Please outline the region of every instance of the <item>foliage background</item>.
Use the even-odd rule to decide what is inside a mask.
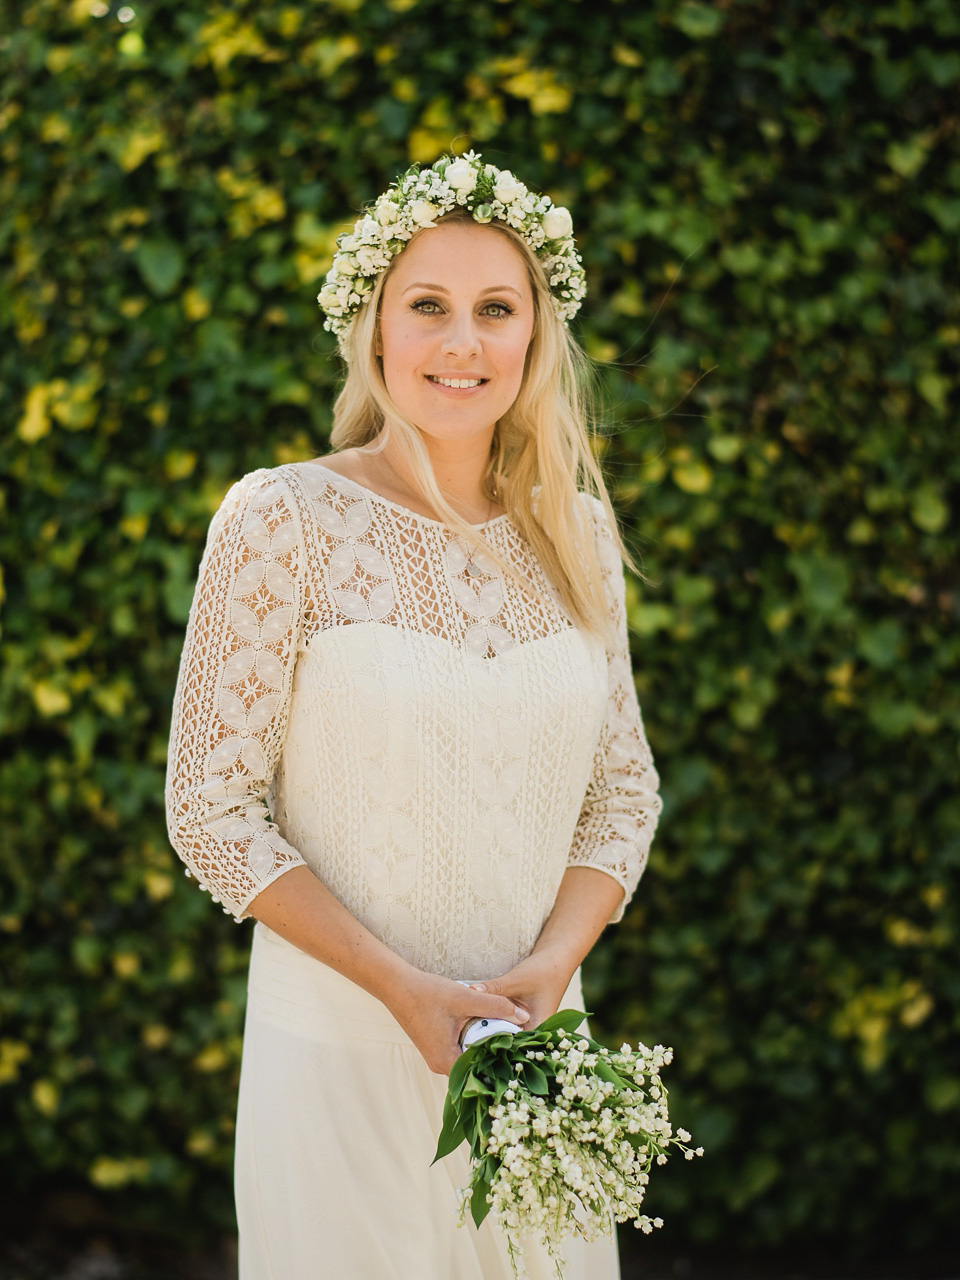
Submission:
[[[231,1137],[249,938],[186,880],[165,839],[162,792],[170,699],[206,524],[230,482],[250,468],[324,453],[338,368],[314,298],[338,233],[409,162],[472,146],[571,208],[590,277],[581,336],[601,365],[608,425],[599,443],[615,500],[650,583],[628,582],[639,694],[663,782],[665,810],[649,868],[626,921],[598,944],[587,976],[604,1033],[672,1044],[671,1106],[708,1155],[662,1169],[647,1202],[678,1238],[757,1245],[833,1237],[842,1248],[919,1247],[943,1238],[959,1207],[960,981],[956,960],[960,832],[957,411],[960,15],[951,0],[616,3],[611,0],[334,0],[306,3],[144,0],[132,9],[82,0],[8,4],[0,31],[0,381],[3,574],[0,1153],[23,1195],[63,1180],[96,1187],[144,1224],[229,1225]]]

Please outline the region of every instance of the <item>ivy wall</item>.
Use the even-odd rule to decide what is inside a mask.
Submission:
[[[338,232],[410,162],[472,147],[571,208],[590,280],[579,333],[601,369],[605,420],[598,446],[627,535],[651,582],[628,582],[637,682],[666,802],[650,865],[629,915],[594,951],[587,991],[606,1035],[672,1044],[671,1108],[708,1154],[661,1170],[647,1200],[676,1238],[760,1245],[833,1236],[843,1247],[922,1246],[943,1236],[959,1207],[960,977],[956,960],[960,831],[957,373],[960,354],[960,14],[953,0],[614,3],[610,0],[344,0],[288,2],[29,0],[0,17],[0,556],[3,565],[0,691],[0,1153],[22,1195],[61,1182],[95,1187],[133,1221],[229,1223],[232,1128],[250,927],[233,925],[184,875],[166,840],[162,795],[170,700],[206,524],[229,484],[249,469],[325,453],[339,366],[315,299]]]

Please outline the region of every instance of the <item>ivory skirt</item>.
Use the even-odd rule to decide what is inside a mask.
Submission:
[[[489,1216],[478,1231],[469,1217],[463,1227],[456,1226],[456,1189],[469,1181],[466,1145],[432,1166],[448,1080],[430,1071],[412,1041],[380,1001],[332,969],[310,957],[259,922],[254,927],[237,1113],[235,1187],[239,1235],[239,1280],[513,1280],[505,1239]],[[567,1280],[620,1280],[616,1237],[591,1242],[569,1240],[565,1257]],[[541,1245],[529,1238],[525,1254],[531,1280],[555,1280],[556,1269]],[[560,1007],[584,1008],[578,969]]]

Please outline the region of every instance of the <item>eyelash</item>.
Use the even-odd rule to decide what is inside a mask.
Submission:
[[[502,320],[508,318],[514,314],[514,310],[507,304],[499,302],[492,302],[484,305],[488,307],[497,307],[501,309],[501,314],[487,317],[496,320]],[[424,305],[438,307],[440,304],[431,299],[420,299],[411,304],[411,309],[421,314],[428,315],[437,314],[433,312],[424,311]]]

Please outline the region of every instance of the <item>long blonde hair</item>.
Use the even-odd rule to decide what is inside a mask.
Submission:
[[[609,610],[589,519],[577,490],[582,489],[600,499],[621,558],[636,574],[640,574],[622,540],[613,508],[590,443],[594,428],[591,410],[590,359],[553,310],[548,282],[539,260],[518,233],[505,223],[494,221],[484,225],[510,239],[525,262],[534,298],[534,321],[521,387],[516,400],[495,425],[489,460],[481,481],[483,495],[499,501],[533,551],[573,621],[612,647]],[[381,297],[395,257],[339,341],[348,366],[345,381],[335,403],[330,441],[335,450],[365,446],[395,425],[398,447],[429,506],[471,546],[481,549],[518,583],[521,589],[543,601],[536,587],[452,508],[438,485],[420,431],[399,409],[387,392],[378,350]],[[438,220],[437,225],[453,221],[475,222],[467,211],[457,210]],[[536,515],[530,503],[535,485],[541,485]]]

